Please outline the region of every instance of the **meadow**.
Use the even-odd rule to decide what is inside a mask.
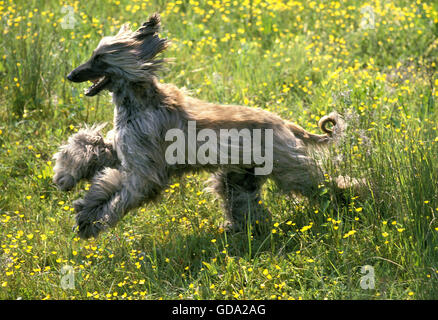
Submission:
[[[438,299],[438,72],[438,3],[434,1],[284,1],[272,0],[216,1],[110,0],[106,1],[0,0],[0,270],[0,299]],[[84,97],[83,90],[88,84],[74,84],[64,80],[67,73],[86,60],[104,35],[112,35],[127,21],[136,29],[155,10],[161,13],[164,35],[173,41],[165,56],[176,58],[161,74],[161,80],[186,88],[197,98],[227,104],[241,104],[270,110],[317,134],[317,119],[334,110],[342,114],[348,125],[345,134],[330,150],[323,163],[328,177],[342,174],[366,179],[369,189],[365,197],[346,193],[347,201],[340,205],[334,198],[324,197],[313,205],[303,199],[279,193],[274,184],[268,183],[263,191],[264,202],[272,212],[271,232],[261,237],[251,232],[229,234],[219,227],[224,220],[219,201],[204,189],[208,174],[195,174],[173,181],[158,202],[145,205],[126,216],[116,227],[89,241],[80,240],[72,228],[75,222],[72,202],[82,196],[90,186],[85,180],[69,193],[59,192],[52,182],[54,164],[52,158],[58,147],[86,123],[109,122],[106,131],[112,126],[113,106],[108,92],[92,98]],[[332,193],[328,182],[320,188],[321,195]]]

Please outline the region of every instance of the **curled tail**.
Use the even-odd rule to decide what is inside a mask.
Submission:
[[[325,143],[330,141],[334,138],[342,133],[344,129],[344,122],[341,118],[336,112],[333,112],[328,115],[324,116],[319,120],[318,124],[319,128],[326,134],[321,135],[309,133],[304,129],[296,124],[290,123],[288,125],[289,128],[297,138],[301,139],[304,143],[309,144],[316,144]],[[333,126],[332,128],[327,128],[330,122]]]
[[[341,133],[343,129],[343,124],[341,129],[341,121],[339,120],[339,116],[337,113],[333,112],[328,115],[324,116],[319,120],[318,125],[321,130],[329,136],[331,137],[335,134]],[[329,129],[327,126],[330,122],[333,126],[333,129]]]

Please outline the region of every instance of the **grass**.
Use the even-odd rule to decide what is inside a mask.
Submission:
[[[367,10],[361,1],[283,2],[273,0],[255,1],[96,1],[90,3],[47,1],[4,1],[0,2],[1,31],[0,48],[0,299],[238,299],[438,299],[438,109],[435,102],[438,96],[438,7],[435,1],[370,2]],[[351,195],[346,206],[322,199],[313,206],[303,200],[279,194],[274,184],[268,183],[264,191],[264,201],[273,214],[272,232],[266,237],[254,236],[250,233],[227,235],[218,227],[223,220],[219,202],[204,190],[206,174],[195,174],[173,182],[158,203],[146,205],[127,216],[116,228],[91,241],[81,241],[72,230],[74,215],[71,204],[89,188],[85,181],[68,193],[59,192],[51,182],[54,164],[51,159],[58,146],[85,123],[112,121],[113,111],[108,93],[94,98],[83,97],[81,85],[65,82],[65,75],[89,56],[103,35],[114,34],[123,22],[131,22],[136,28],[154,11],[161,11],[165,34],[174,43],[165,55],[177,59],[162,76],[162,80],[189,89],[193,95],[206,100],[255,106],[271,110],[313,132],[320,117],[333,110],[343,113],[348,123],[347,134],[331,152],[325,166],[329,175],[344,174],[365,178],[369,183],[370,195],[361,199]],[[361,268],[366,265],[374,267],[375,289],[363,289]],[[68,274],[61,273],[63,266],[70,266],[74,272],[74,289],[63,289],[62,282]],[[62,24],[73,16],[73,29],[63,29]],[[65,5],[71,6],[73,15],[61,9]],[[330,192],[330,187],[322,187],[321,193]]]

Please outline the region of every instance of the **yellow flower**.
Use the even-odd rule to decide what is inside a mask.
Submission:
[[[343,236],[343,238],[347,238],[355,234],[356,232],[356,230],[352,230],[350,231]]]
[[[383,237],[387,237],[389,234],[387,232],[383,232],[382,235]]]
[[[304,232],[308,230],[312,227],[313,223],[311,222],[308,226],[305,226],[299,230],[302,232]]]

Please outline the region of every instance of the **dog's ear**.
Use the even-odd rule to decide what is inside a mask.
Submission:
[[[157,13],[153,13],[149,18],[136,32],[137,33],[136,37],[139,41],[140,40],[148,36],[148,35],[152,35],[157,33],[160,31],[161,25],[161,18],[159,14]]]
[[[138,54],[140,58],[147,61],[153,59],[157,55],[166,49],[170,45],[169,41],[165,38],[160,38],[158,33],[159,33],[161,26],[161,19],[159,13],[154,13],[135,33],[135,38],[139,43],[138,50]],[[161,60],[155,60],[157,66],[159,64],[163,61]]]

